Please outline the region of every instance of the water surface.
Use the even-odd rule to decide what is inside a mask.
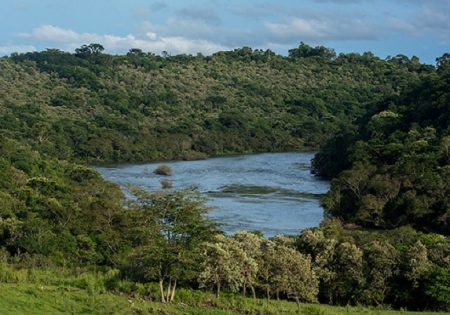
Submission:
[[[180,161],[159,163],[118,165],[105,167],[96,167],[105,179],[120,184],[125,190],[128,185],[136,186],[148,190],[161,190],[161,180],[168,179],[173,182],[173,189],[181,189],[196,185],[199,191],[211,200],[207,203],[215,208],[208,215],[220,224],[222,229],[228,233],[240,230],[258,230],[268,237],[280,234],[296,234],[302,229],[319,225],[323,217],[323,210],[320,205],[320,199],[329,187],[329,182],[320,180],[310,174],[310,162],[315,153],[266,153],[261,154],[214,158],[196,161]],[[170,177],[161,176],[153,174],[153,170],[160,164],[167,164],[174,170]]]

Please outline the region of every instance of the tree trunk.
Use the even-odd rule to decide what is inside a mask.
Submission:
[[[279,297],[279,289],[276,290],[276,296],[278,302],[280,298]]]
[[[256,299],[256,292],[254,287],[252,285],[251,287],[253,298],[254,299]]]
[[[243,296],[246,297],[246,283],[244,283],[243,288]]]
[[[300,305],[299,298],[297,297],[295,297],[296,302],[297,306],[297,311],[300,315]]]
[[[220,287],[220,282],[217,283],[216,293],[216,297],[219,298],[220,296],[220,289],[221,285]]]
[[[269,305],[270,297],[270,288],[267,288],[266,291],[267,302]]]
[[[160,289],[161,301],[162,303],[166,303],[165,295],[164,293],[163,280],[161,277],[159,283]]]
[[[170,302],[172,302],[174,300],[176,287],[177,285],[177,281],[175,278],[172,288],[172,290],[170,298]]]
[[[170,303],[171,288],[171,284],[172,280],[173,279],[169,278],[167,290],[166,299],[167,302]]]
[[[220,294],[220,278],[218,273],[215,273],[216,287],[216,297],[219,298]]]

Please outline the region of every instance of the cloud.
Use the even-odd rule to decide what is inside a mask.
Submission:
[[[167,35],[182,36],[190,38],[200,38],[214,40],[218,40],[217,35],[219,32],[223,35],[223,31],[220,30],[217,25],[212,25],[203,20],[199,20],[183,19],[175,17],[170,17],[162,27],[156,27],[152,26],[155,31],[159,33],[163,33],[163,32]]]
[[[419,27],[423,27],[430,30],[438,30],[443,31],[446,35],[450,34],[450,5],[447,10],[427,9],[419,14],[420,19],[417,19],[415,24]]]
[[[401,32],[406,33],[418,35],[418,34],[415,27],[410,22],[400,19],[392,17],[387,18],[387,23],[388,27]]]
[[[34,46],[30,45],[11,45],[7,46],[0,46],[0,55],[5,55],[13,53],[20,53],[36,51],[36,49]]]
[[[148,18],[155,14],[170,8],[168,7],[170,6],[166,3],[162,1],[157,1],[152,3],[148,6],[139,8],[139,9],[134,12],[134,15],[139,18]]]
[[[310,18],[295,17],[284,23],[266,23],[267,30],[274,36],[280,39],[285,39],[310,40],[314,41],[319,40],[372,40],[377,38],[377,35],[373,28],[365,21],[358,19],[345,19],[345,17],[337,18],[326,18],[308,17]]]
[[[439,1],[430,0],[427,3],[422,5],[419,10],[416,10],[410,17],[401,19],[394,17],[390,17],[387,19],[388,25],[392,30],[401,32],[408,35],[417,36],[431,35],[442,39],[448,42],[450,39],[450,1],[443,0]],[[418,3],[422,3],[422,0],[409,0]]]
[[[220,18],[213,10],[209,9],[186,8],[185,8],[182,9],[177,11],[177,15],[183,17],[181,18],[196,20],[204,21],[204,22],[212,24],[218,24],[222,23]]]
[[[139,48],[157,53],[167,51],[172,54],[201,52],[205,54],[245,46],[275,49],[279,52],[283,52],[303,41],[313,44],[330,45],[330,41],[360,41],[378,40],[373,45],[383,46],[383,42],[402,37],[411,41],[422,39],[440,40],[444,43],[448,43],[450,38],[450,0],[397,0],[393,3],[386,0],[308,0],[309,4],[267,1],[262,1],[255,4],[236,2],[234,6],[223,0],[215,0],[216,6],[200,5],[186,6],[169,2],[155,1],[147,4],[145,14],[139,18],[133,27],[138,28],[127,34],[108,34],[92,32],[80,32],[74,29],[52,25],[43,25],[19,36],[15,43],[43,48],[54,47],[70,51],[84,44],[101,43],[109,53],[123,53],[132,48]]]
[[[91,34],[87,33],[81,34],[71,30],[67,29],[60,28],[52,25],[44,25],[35,29],[30,33],[23,33],[19,34],[19,36],[26,38],[48,41],[59,43],[68,43],[80,41],[92,41],[96,36],[95,34]]]
[[[153,2],[150,6],[150,10],[154,13],[155,13],[159,11],[163,10],[169,7],[167,3],[163,1],[155,1],[157,2]]]
[[[154,32],[148,31],[139,37],[131,34],[124,36],[120,36],[107,34],[87,33],[79,33],[70,29],[66,29],[51,25],[44,25],[35,29],[30,33],[19,34],[22,37],[31,40],[36,40],[50,44],[57,45],[62,49],[67,50],[72,50],[84,44],[95,43],[99,43],[103,45],[107,51],[119,53],[125,52],[131,48],[139,48],[145,51],[149,51],[157,53],[164,51],[174,54],[185,53],[190,53],[194,54],[198,52],[209,54],[221,50],[229,49],[222,45],[203,39],[191,39],[181,36],[160,36]]]

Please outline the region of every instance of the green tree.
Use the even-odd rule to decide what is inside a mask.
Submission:
[[[312,47],[308,45],[303,42],[302,41],[298,47],[299,48],[295,48],[288,51],[289,53],[289,57],[294,59],[298,58],[319,57],[327,59],[331,59],[336,57],[336,53],[332,49],[321,46]]]
[[[351,303],[359,302],[361,291],[365,281],[363,273],[363,251],[355,245],[344,241],[337,246],[333,264],[334,277],[331,281],[333,301],[336,303],[345,305]]]
[[[435,270],[427,282],[427,286],[426,293],[429,297],[437,301],[438,307],[444,310],[450,310],[450,268],[439,268]]]
[[[79,48],[76,48],[75,51],[75,55],[81,57],[88,57],[92,55],[97,55],[101,54],[104,50],[104,48],[101,44],[93,43],[88,45],[83,45]]]
[[[383,305],[387,296],[389,296],[392,288],[391,282],[394,279],[398,272],[399,256],[400,256],[396,249],[390,244],[386,242],[373,241],[364,248],[364,266],[366,277],[366,287],[363,294],[368,303],[374,303],[377,305]]]
[[[131,263],[135,265],[141,262],[144,274],[149,280],[155,279],[159,280],[161,301],[168,303],[174,301],[177,284],[179,280],[190,281],[196,278],[200,262],[200,250],[211,238],[215,232],[214,224],[204,217],[209,208],[205,206],[205,200],[199,196],[197,192],[188,190],[169,193],[153,193],[137,192],[140,207],[142,207],[142,215],[146,218],[144,222],[147,226],[146,236],[143,244],[134,250]],[[145,224],[142,228],[146,229]]]

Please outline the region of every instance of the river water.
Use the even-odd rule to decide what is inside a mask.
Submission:
[[[232,233],[239,230],[257,230],[262,232],[267,238],[279,234],[296,234],[302,229],[319,225],[323,217],[323,210],[320,204],[320,200],[329,188],[329,182],[317,179],[310,174],[310,162],[315,153],[264,153],[260,154],[215,158],[195,161],[179,161],[159,163],[137,164],[125,164],[96,168],[105,179],[119,184],[124,190],[130,185],[153,191],[161,189],[161,181],[165,179],[172,181],[174,189],[180,189],[196,186],[200,192],[209,198],[208,204],[214,208],[207,215],[220,224],[221,229],[228,233]],[[153,174],[153,170],[160,164],[169,165],[173,171],[170,177],[161,176]]]

